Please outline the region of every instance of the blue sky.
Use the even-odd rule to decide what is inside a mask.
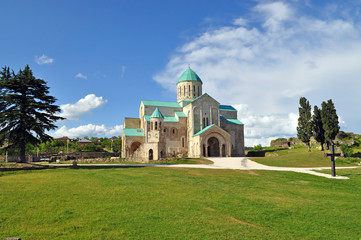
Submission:
[[[273,138],[295,136],[298,113],[298,101],[301,96],[305,96],[311,104],[320,106],[322,101],[333,99],[340,119],[341,130],[361,133],[360,93],[361,85],[361,41],[360,17],[361,1],[352,0],[346,1],[184,1],[1,1],[0,27],[1,31],[0,46],[0,66],[8,66],[16,71],[29,63],[36,77],[44,79],[51,88],[51,94],[57,98],[67,120],[58,123],[59,129],[51,133],[56,137],[66,135],[72,137],[121,135],[124,116],[137,117],[140,101],[144,99],[153,100],[176,101],[176,81],[189,63],[202,79],[204,90],[223,104],[231,104],[239,110],[239,119],[245,123],[246,146],[260,143],[267,146]]]

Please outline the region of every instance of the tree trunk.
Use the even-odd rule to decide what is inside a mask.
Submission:
[[[26,163],[26,157],[25,153],[26,145],[23,143],[21,143],[20,148],[20,162],[22,163]]]
[[[310,153],[311,151],[310,143],[306,144],[308,145],[308,149]]]
[[[324,143],[321,143],[321,151],[324,151]]]

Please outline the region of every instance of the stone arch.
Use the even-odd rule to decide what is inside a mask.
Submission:
[[[132,156],[136,150],[140,147],[141,143],[137,141],[135,141],[131,144],[130,153]]]
[[[221,134],[217,132],[212,132],[203,138],[202,144],[203,148],[203,156],[208,157],[210,157],[210,154],[217,155],[217,151],[219,153],[217,157],[225,155],[226,156],[230,154],[229,152],[228,154],[227,146],[228,144],[226,138]],[[210,142],[208,140],[212,138],[216,138],[218,141],[218,151],[214,150],[212,150],[209,146],[213,147],[217,146],[215,142],[213,142],[213,145],[211,144],[213,140]],[[223,146],[224,144],[225,151],[223,151]]]

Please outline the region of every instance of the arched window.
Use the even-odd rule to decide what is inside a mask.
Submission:
[[[191,88],[189,84],[188,87],[188,91],[189,89],[188,96],[190,96],[191,92]]]
[[[155,122],[155,130],[157,130],[157,122]]]
[[[195,91],[196,93],[195,89],[195,86],[193,84],[193,96],[195,96]]]

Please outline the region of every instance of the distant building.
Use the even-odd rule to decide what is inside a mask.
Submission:
[[[93,145],[93,142],[87,139],[83,139],[78,141],[79,146]]]
[[[124,118],[122,141],[122,157],[141,161],[156,160],[170,156],[176,157],[207,157],[244,156],[244,124],[237,119],[237,110],[229,105],[222,105],[217,101],[206,93],[202,94],[202,82],[199,77],[192,69],[188,68],[177,81],[177,102],[154,101],[144,100],[141,101],[139,112],[139,118]]]
[[[70,141],[71,140],[67,137],[62,137],[60,138],[56,138],[53,140],[58,141],[65,141],[69,143]]]

